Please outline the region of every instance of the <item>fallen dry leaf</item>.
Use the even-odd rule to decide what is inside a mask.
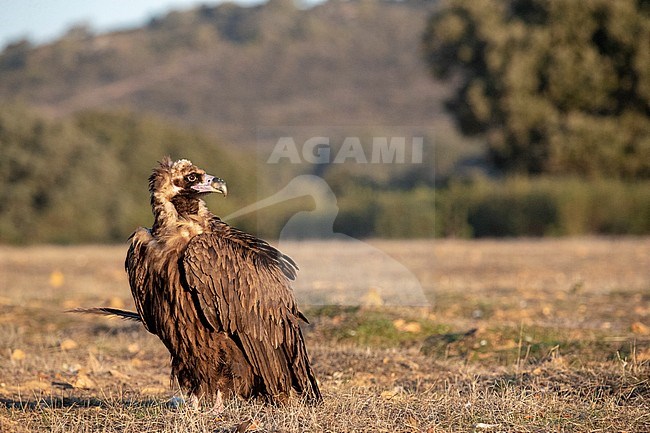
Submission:
[[[631,331],[634,333],[638,335],[650,335],[650,326],[648,326],[640,322],[636,322],[631,325]]]
[[[60,344],[60,346],[61,350],[65,351],[75,349],[78,347],[78,343],[75,341],[71,339],[64,339]]]
[[[114,296],[110,298],[109,302],[109,306],[113,308],[124,308],[125,306],[125,304],[122,298],[115,296]]]
[[[383,391],[380,395],[382,399],[389,400],[393,400],[397,398],[402,395],[404,391],[403,387],[399,386],[397,386],[393,388],[394,389]]]
[[[241,423],[236,426],[236,432],[240,433],[247,432],[255,431],[260,430],[262,426],[260,422],[254,419],[252,420],[248,420]]]
[[[61,271],[57,270],[55,270],[50,274],[49,279],[49,285],[55,288],[60,288],[64,283],[65,279],[64,275]]]
[[[419,333],[422,331],[422,327],[420,323],[416,322],[408,322],[403,326],[402,331],[410,333]]]
[[[480,429],[487,429],[496,428],[500,426],[499,424],[478,423],[477,423],[475,426],[475,428]]]
[[[646,361],[650,360],[650,348],[643,350],[638,352],[636,355],[636,360],[639,362]]]
[[[94,388],[96,386],[94,381],[84,373],[78,373],[76,378],[72,384],[75,388],[79,388],[88,389]]]
[[[382,306],[384,303],[384,301],[380,294],[378,289],[373,287],[368,290],[366,294],[362,298],[362,305],[369,307],[373,307]]]
[[[418,333],[422,331],[422,327],[421,327],[420,323],[412,321],[407,323],[404,319],[397,319],[393,321],[394,327],[401,332]]]
[[[26,354],[23,350],[19,349],[14,349],[11,355],[11,360],[14,361],[21,361],[25,359],[26,358]]]
[[[119,371],[114,369],[110,369],[109,371],[110,375],[114,377],[125,381],[129,379],[129,376]]]

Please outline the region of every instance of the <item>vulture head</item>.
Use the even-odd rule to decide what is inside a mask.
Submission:
[[[189,160],[181,159],[174,162],[167,156],[160,163],[159,167],[154,170],[149,180],[149,188],[151,195],[152,205],[169,203],[173,204],[179,214],[197,213],[201,198],[207,194],[215,192],[227,195],[227,188],[224,180],[208,174],[202,169],[196,166]]]

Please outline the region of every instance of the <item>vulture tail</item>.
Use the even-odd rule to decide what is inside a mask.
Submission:
[[[140,315],[136,312],[114,308],[106,307],[94,307],[92,308],[77,308],[70,310],[65,311],[67,312],[89,314],[93,314],[109,316],[116,316],[126,320],[131,320],[139,322],[142,322]]]

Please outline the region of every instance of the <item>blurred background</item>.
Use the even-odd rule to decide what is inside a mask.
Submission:
[[[506,0],[499,2],[451,0],[336,0],[314,1],[272,0],[265,2],[42,2],[1,3],[0,102],[0,244],[123,242],[136,226],[152,224],[145,180],[162,155],[187,158],[226,180],[232,193],[227,200],[210,199],[210,207],[223,217],[285,187],[290,175],[315,174],[323,178],[336,195],[338,210],[334,231],[358,238],[396,238],[550,236],[605,234],[637,235],[650,234],[650,2],[643,0]],[[267,164],[260,156],[260,131],[277,126],[336,127],[339,135],[390,136],[411,126],[433,131],[419,164],[304,164],[291,168]],[[277,237],[290,216],[314,205],[299,198],[284,205],[272,206],[237,220],[237,226],[266,237]]]

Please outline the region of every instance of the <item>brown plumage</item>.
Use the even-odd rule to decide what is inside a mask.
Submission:
[[[226,193],[225,182],[207,174],[187,160],[172,161],[167,156],[154,171],[149,180],[152,208],[155,219],[152,229],[140,228],[133,233],[125,264],[139,317],[147,330],[160,338],[171,354],[172,376],[187,393],[200,399],[213,400],[220,394],[245,398],[260,397],[272,402],[285,401],[293,394],[312,402],[321,401],[321,395],[309,361],[299,323],[307,320],[298,309],[290,285],[296,274],[297,266],[292,260],[264,241],[230,226],[209,212],[201,197],[210,192]],[[103,314],[115,314],[131,319],[133,313],[102,309],[85,311]]]

